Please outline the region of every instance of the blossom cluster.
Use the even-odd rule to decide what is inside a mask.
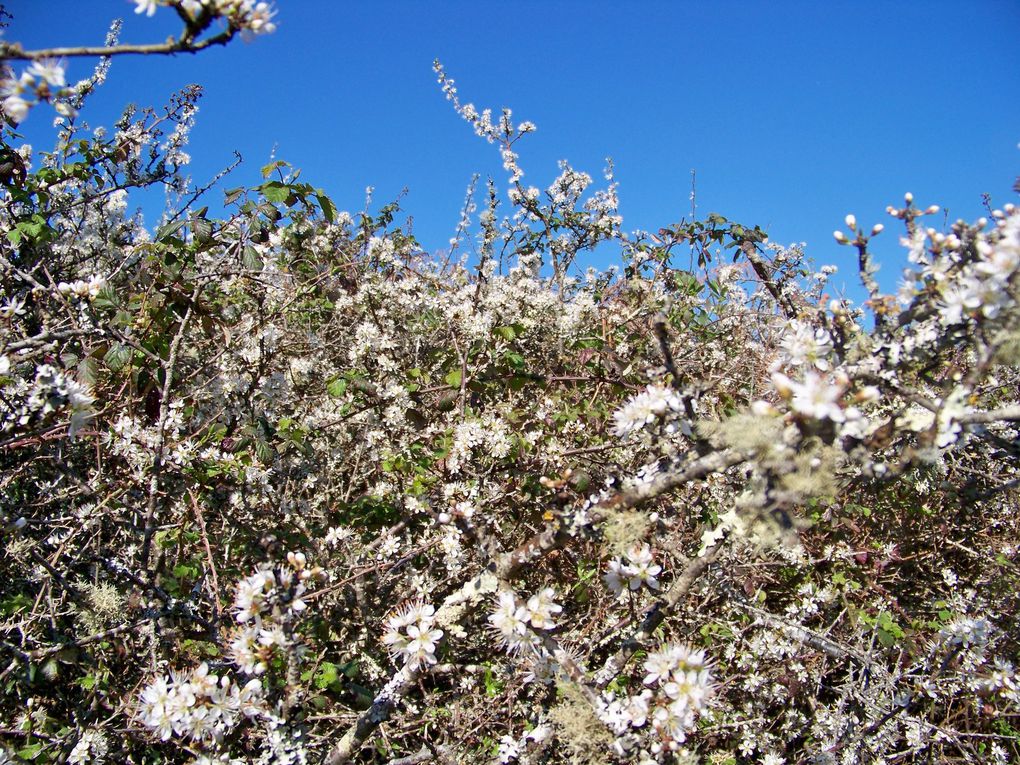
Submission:
[[[236,586],[233,606],[238,627],[233,631],[229,645],[228,654],[233,663],[244,672],[251,675],[263,675],[276,652],[300,658],[304,653],[304,647],[294,633],[294,621],[308,608],[302,597],[306,592],[308,583],[321,574],[320,569],[307,567],[304,553],[288,552],[287,565],[274,568],[262,566],[253,574],[239,581]]]
[[[438,642],[444,635],[443,630],[434,628],[435,610],[433,606],[419,599],[403,605],[391,616],[386,620],[386,631],[381,639],[395,659],[403,662],[406,667],[413,670],[433,664],[437,661],[435,654]]]
[[[616,558],[610,561],[604,580],[611,591],[621,597],[626,593],[639,590],[642,586],[646,586],[653,591],[658,591],[660,587],[657,577],[662,570],[661,566],[655,564],[650,546],[646,543],[642,545],[635,545],[626,552],[626,564],[621,558]]]
[[[32,382],[20,377],[12,378],[0,378],[0,388],[5,393],[0,403],[0,427],[4,432],[11,433],[31,425],[37,425],[57,414],[70,413],[69,435],[75,436],[93,414],[92,406],[95,400],[88,388],[77,381],[68,373],[48,364],[42,364],[35,367]],[[14,365],[8,356],[0,356],[0,376],[12,373]]]
[[[254,678],[240,688],[230,677],[211,674],[208,663],[204,662],[189,673],[158,676],[141,691],[138,718],[161,740],[165,741],[174,735],[200,740],[221,738],[233,729],[241,718],[258,714],[263,692],[261,682]]]
[[[69,295],[79,299],[91,299],[95,298],[106,284],[106,279],[98,275],[93,275],[87,280],[80,279],[69,282],[59,282],[57,288],[60,293]]]
[[[255,35],[274,33],[276,26],[271,20],[276,14],[270,3],[257,0],[134,0],[136,14],[144,14],[149,17],[153,16],[161,5],[179,8],[193,20],[197,20],[205,14],[213,14],[227,19],[232,26]]]
[[[506,591],[499,593],[495,610],[488,617],[488,621],[497,632],[509,652],[514,653],[529,651],[542,652],[540,641],[531,630],[550,630],[556,628],[555,615],[564,610],[555,600],[556,594],[554,589],[547,587],[527,599],[523,604],[518,601],[513,592]]]
[[[646,688],[634,695],[622,696],[607,692],[602,700],[601,717],[618,735],[617,749],[623,753],[639,746],[640,738],[630,734],[631,729],[640,729],[649,724],[655,738],[650,747],[651,754],[677,750],[693,729],[697,716],[705,707],[712,692],[713,683],[709,665],[704,652],[681,644],[665,644],[657,650],[649,653],[644,663],[646,674],[643,681]]]
[[[632,397],[613,414],[615,435],[625,437],[648,427],[661,425],[669,432],[674,432],[681,427],[679,417],[684,412],[681,398],[673,389],[660,385],[649,385],[644,391]]]
[[[66,86],[66,63],[51,58],[35,60],[17,77],[8,69],[0,80],[0,106],[7,117],[15,123],[24,122],[32,106],[44,101],[51,101],[59,114],[68,118],[76,113],[69,99],[73,91]]]

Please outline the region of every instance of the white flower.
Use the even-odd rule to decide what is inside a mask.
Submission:
[[[662,650],[649,653],[645,660],[644,667],[647,673],[643,681],[647,685],[662,682],[670,677],[673,671],[678,665],[677,656],[670,646]]]
[[[517,740],[512,736],[508,734],[501,737],[497,755],[497,761],[503,765],[517,759],[520,755],[521,747]]]
[[[26,73],[34,77],[40,78],[52,87],[58,88],[62,88],[66,86],[65,72],[65,67],[63,63],[53,59],[42,59],[34,61],[26,70]]]
[[[553,629],[556,625],[553,619],[553,615],[562,611],[562,607],[554,602],[555,592],[552,588],[546,588],[528,599],[525,609],[531,624],[535,629]]]
[[[527,629],[526,621],[528,616],[527,611],[522,607],[518,605],[512,593],[505,591],[499,594],[496,610],[488,617],[488,621],[504,636],[523,635]]]
[[[271,7],[269,3],[259,1],[249,13],[246,20],[246,28],[257,35],[274,33],[276,29],[276,25],[271,21],[276,12]]]
[[[609,588],[618,596],[622,595],[626,590],[637,591],[643,584],[654,590],[659,590],[659,584],[656,577],[662,570],[660,566],[654,564],[651,549],[647,543],[641,546],[635,545],[627,552],[626,556],[629,562],[625,564],[619,559],[610,560],[604,580]]]
[[[244,673],[257,675],[264,673],[268,667],[262,657],[256,634],[251,628],[246,628],[239,631],[229,645],[228,652],[230,658]]]
[[[801,414],[818,419],[829,419],[835,422],[844,422],[845,414],[839,403],[843,395],[843,387],[834,384],[814,372],[808,372],[802,382],[796,382],[781,373],[773,373],[772,378],[773,384],[780,393],[789,398],[793,410]]]
[[[274,587],[272,572],[261,570],[241,581],[236,585],[234,607],[237,611],[236,617],[239,622],[244,623],[258,617],[262,610],[262,605],[266,596]]]
[[[831,335],[823,328],[812,328],[809,324],[796,320],[791,320],[788,324],[780,345],[786,353],[788,363],[798,367],[809,363],[822,371],[828,370],[829,364],[827,357],[833,349]]]
[[[2,102],[3,112],[15,123],[20,123],[24,121],[27,116],[30,106],[28,102],[19,95],[11,95],[4,98]]]
[[[159,0],[134,0],[136,5],[135,12],[136,14],[140,14],[144,13],[147,17],[152,17],[155,13],[160,4]]]
[[[674,745],[682,743],[686,740],[687,731],[694,727],[694,715],[691,709],[682,702],[677,701],[667,705],[657,706],[653,714],[652,723],[655,729],[666,739]]]
[[[977,271],[990,278],[1000,282],[1005,282],[1020,266],[1020,250],[999,246],[990,252],[984,261],[978,263],[976,267]]]
[[[650,547],[647,543],[640,547],[635,545],[627,554],[630,561],[629,572],[629,586],[631,590],[638,590],[643,583],[653,590],[659,590],[659,584],[655,578],[662,570],[660,566],[654,564]]]
[[[438,629],[432,629],[426,624],[421,625],[413,624],[407,627],[407,632],[409,639],[403,649],[409,665],[413,668],[425,664],[436,664],[435,652],[437,643],[443,636],[444,632]]]
[[[403,659],[409,667],[416,668],[424,664],[434,664],[436,644],[445,633],[441,630],[432,628],[435,612],[434,606],[419,599],[400,606],[397,612],[388,618],[382,640],[395,659]]]
[[[325,545],[333,547],[350,538],[354,535],[353,530],[343,527],[330,527],[323,541]]]
[[[172,694],[172,689],[164,676],[158,676],[142,691],[140,716],[143,723],[154,730],[159,738],[165,741],[171,736],[173,721],[167,711],[171,704]]]
[[[948,643],[965,647],[984,646],[988,641],[992,630],[992,626],[989,621],[983,618],[974,619],[967,617],[958,617],[941,629],[940,636]]]
[[[85,731],[68,756],[67,762],[71,765],[103,765],[109,746],[105,734],[99,730],[94,728]],[[0,757],[0,763],[4,762]]]
[[[0,317],[6,319],[10,319],[18,316],[22,316],[26,314],[25,305],[25,299],[14,296],[10,296],[0,306]]]
[[[181,8],[193,19],[197,18],[203,9],[203,4],[202,0],[181,0]]]
[[[682,402],[676,392],[663,386],[650,385],[646,390],[634,396],[622,407],[614,413],[614,434],[623,437],[652,423],[672,412],[682,412]]]
[[[607,572],[603,577],[606,584],[613,593],[618,596],[622,595],[627,589],[626,583],[629,579],[628,566],[619,559],[614,559],[609,562]]]

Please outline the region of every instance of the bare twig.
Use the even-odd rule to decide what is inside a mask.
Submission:
[[[55,58],[90,57],[105,57],[130,54],[150,55],[188,53],[193,54],[210,47],[226,45],[237,35],[238,29],[231,26],[219,34],[196,42],[186,37],[157,44],[126,44],[107,46],[58,47],[26,51],[17,46],[11,44],[0,46],[0,61],[9,60],[35,60]]]

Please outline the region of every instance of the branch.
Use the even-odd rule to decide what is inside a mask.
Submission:
[[[593,506],[588,512],[592,523],[597,523],[609,512],[630,509],[686,483],[709,474],[722,471],[745,460],[744,456],[729,450],[714,453],[692,461],[676,472],[667,473],[637,487],[617,493]],[[568,514],[556,521],[551,523],[512,552],[505,554],[497,563],[496,573],[499,578],[507,578],[528,563],[555,548],[562,546],[572,537],[571,530],[572,514]]]
[[[635,653],[645,647],[654,632],[674,610],[696,581],[703,574],[719,555],[722,548],[718,545],[702,556],[694,559],[670,588],[663,600],[657,603],[648,611],[639,628],[626,640],[618,651],[606,661],[602,668],[595,675],[595,686],[603,690],[622,670]]]
[[[186,332],[193,313],[193,309],[202,289],[202,285],[195,287],[178,330],[170,345],[168,358],[164,368],[165,379],[161,392],[159,418],[157,424],[157,441],[154,448],[152,471],[149,482],[149,492],[144,523],[144,534],[141,553],[141,567],[147,570],[152,539],[155,530],[155,517],[157,500],[163,468],[163,458],[166,440],[166,427],[170,411],[170,395],[181,343]]]
[[[964,413],[954,418],[961,423],[989,423],[1003,421],[1016,421],[1020,420],[1020,404],[1015,404],[998,410]]]
[[[791,299],[784,292],[781,287],[772,277],[771,270],[765,260],[758,252],[753,241],[745,240],[740,243],[740,248],[750,263],[753,269],[784,314],[789,319],[795,319],[798,314],[797,308]]]
[[[23,60],[32,61],[51,58],[92,57],[103,57],[128,54],[150,55],[186,53],[193,54],[210,47],[218,45],[225,45],[235,37],[238,31],[237,27],[230,26],[224,32],[198,42],[185,39],[170,40],[160,44],[128,44],[105,46],[62,47],[25,51],[16,45],[0,45],[0,62],[8,60]]]
[[[372,734],[377,726],[388,718],[396,704],[416,682],[420,674],[418,670],[404,668],[397,672],[374,700],[370,708],[360,716],[357,721],[323,760],[324,765],[340,765],[349,761],[352,756],[366,739]]]

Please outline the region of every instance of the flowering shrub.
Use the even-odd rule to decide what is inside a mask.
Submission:
[[[623,231],[611,171],[602,190],[567,164],[548,190],[526,186],[516,143],[536,127],[466,105],[437,63],[441,89],[479,135],[498,146],[509,176],[506,211],[492,181],[480,209],[472,191],[449,253],[424,253],[391,206],[349,215],[280,161],[264,167],[261,185],[225,190],[226,214],[211,218],[185,172],[197,91],[178,93],[164,112],[128,110],[112,131],[88,127],[78,115],[109,63],[65,93],[64,65],[5,45],[6,58],[33,60],[23,74],[6,73],[0,202],[0,652],[0,762],[294,763],[393,762],[806,762],[1007,761],[1020,755],[1017,622],[1020,210],[1008,204],[978,222],[926,227],[938,208],[892,207],[911,265],[896,296],[879,293],[866,235],[851,215],[836,240],[852,248],[870,299],[861,307],[824,294],[832,266],[814,272],[802,253],[716,215],[635,234]],[[199,49],[242,32],[272,32],[272,9],[264,3],[135,0],[140,14],[172,6],[186,27],[167,50]],[[15,125],[46,99],[59,106],[57,146],[47,154],[19,144]],[[170,188],[170,204],[153,230],[128,210],[129,190],[157,184]],[[619,248],[621,268],[583,270],[582,255],[599,244]],[[127,49],[110,39],[100,56]]]

